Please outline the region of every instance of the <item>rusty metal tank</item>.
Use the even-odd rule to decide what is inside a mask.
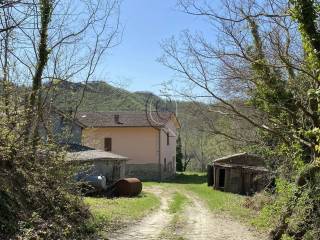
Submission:
[[[136,196],[140,194],[142,190],[142,183],[139,179],[135,178],[126,178],[118,180],[115,184],[115,191],[117,196],[122,197],[132,197]]]

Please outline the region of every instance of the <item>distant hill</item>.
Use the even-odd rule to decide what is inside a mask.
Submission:
[[[80,104],[78,110],[81,111],[119,111],[117,110],[126,111],[141,111],[145,109],[145,103],[149,96],[153,98],[157,98],[154,94],[150,93],[142,92],[133,93],[123,89],[112,86],[102,81],[89,82],[88,84],[75,83],[63,81],[59,81],[54,83],[50,96],[54,100],[55,105],[62,109],[70,108],[74,108],[76,104]]]
[[[80,83],[75,83],[64,81],[55,81],[52,86],[46,86],[51,88],[49,97],[53,100],[55,106],[62,110],[74,109],[79,104],[78,111],[144,111],[147,107],[149,110],[151,105],[154,111],[156,107],[163,110],[166,107],[175,110],[175,102],[166,101],[153,93],[144,91],[131,92],[111,85],[105,82],[101,81],[90,82],[85,85]]]

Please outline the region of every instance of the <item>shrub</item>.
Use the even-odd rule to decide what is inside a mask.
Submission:
[[[276,182],[276,192],[273,196],[269,195],[269,198],[270,202],[266,202],[259,213],[259,214],[256,219],[253,220],[253,224],[257,226],[262,228],[266,228],[270,229],[275,227],[285,207],[293,196],[295,187],[294,184],[291,184],[283,180],[279,179]]]
[[[84,226],[85,221],[89,216],[89,211],[78,195],[78,191],[76,186],[72,179],[74,169],[70,164],[66,164],[63,149],[55,144],[47,142],[42,142],[40,138],[36,144],[31,143],[24,137],[25,127],[24,114],[19,112],[13,112],[9,118],[0,118],[0,212],[0,225],[1,239],[71,239],[86,234]]]
[[[257,211],[261,211],[264,207],[273,203],[274,201],[274,195],[273,197],[270,193],[263,191],[264,192],[256,193],[254,196],[250,197],[246,197],[243,204],[244,207]]]

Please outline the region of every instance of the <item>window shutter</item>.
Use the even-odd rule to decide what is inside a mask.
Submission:
[[[112,151],[112,139],[110,138],[105,138],[104,141],[104,150],[110,152]]]

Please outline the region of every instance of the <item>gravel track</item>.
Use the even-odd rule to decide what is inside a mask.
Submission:
[[[173,235],[181,237],[177,239],[190,240],[260,240],[267,239],[266,237],[258,233],[253,229],[237,221],[226,215],[220,214],[213,214],[208,208],[204,202],[193,194],[188,192],[183,192],[190,200],[180,217],[180,226]],[[172,196],[172,191],[159,187],[150,187],[145,190],[154,194],[161,198],[161,203],[160,207],[141,220],[127,227],[114,232],[108,235],[106,239],[113,240],[153,240],[166,239],[171,240],[174,238],[164,237],[162,233],[170,229],[169,227],[173,217],[168,211],[168,206]]]

